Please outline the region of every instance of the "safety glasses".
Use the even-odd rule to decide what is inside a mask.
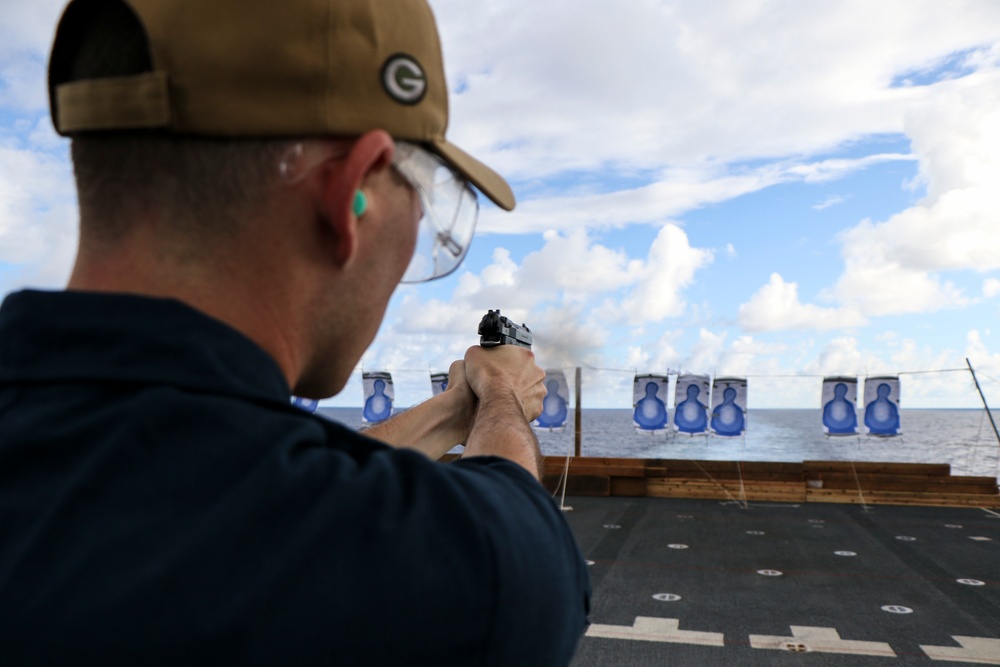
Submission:
[[[419,223],[418,238],[414,255],[402,279],[402,283],[420,283],[449,275],[457,269],[467,253],[474,234],[478,213],[478,200],[475,192],[469,184],[439,157],[415,145],[397,141],[393,165],[419,195],[423,213]]]

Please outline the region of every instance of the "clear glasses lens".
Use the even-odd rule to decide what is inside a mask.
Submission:
[[[402,283],[419,283],[445,276],[455,271],[466,255],[473,236],[478,215],[478,198],[468,183],[439,158],[431,153],[411,144],[398,141],[394,165],[418,192],[423,210],[419,226],[416,251],[403,277]]]

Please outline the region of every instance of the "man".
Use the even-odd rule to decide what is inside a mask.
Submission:
[[[435,24],[425,0],[211,0],[73,0],[60,21],[50,61],[51,106],[56,129],[70,137],[80,202],[80,249],[67,292],[15,292],[0,307],[0,664],[112,664],[567,665],[585,624],[590,590],[585,566],[564,519],[537,481],[539,453],[529,422],[541,412],[544,375],[526,349],[473,347],[451,368],[448,391],[363,435],[290,406],[290,394],[319,399],[339,392],[378,329],[390,296],[401,278],[430,279],[454,270],[471,238],[477,207],[470,183],[503,208],[513,208],[513,195],[501,177],[445,140],[447,96]],[[463,458],[445,466],[436,459],[457,443],[465,443]]]

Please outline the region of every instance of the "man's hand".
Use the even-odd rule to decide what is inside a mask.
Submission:
[[[451,399],[450,405],[455,406],[456,416],[453,420],[453,432],[452,439],[457,438],[456,443],[465,443],[470,432],[477,407],[478,400],[467,379],[464,360],[455,360],[449,367],[448,385],[444,393]]]
[[[533,352],[527,349],[511,345],[506,345],[493,348],[472,347],[467,350],[465,358],[465,373],[470,387],[480,401],[493,400],[511,395],[517,399],[526,422],[531,422],[541,414],[546,391],[544,386],[545,372],[536,364]]]
[[[546,393],[544,385],[545,372],[535,362],[534,355],[530,350],[517,346],[505,345],[488,349],[476,346],[466,351],[464,368],[469,387],[479,400],[475,418],[463,456],[491,455],[506,458],[522,466],[538,479],[540,474],[540,454],[537,441],[529,423],[541,414],[543,401]]]

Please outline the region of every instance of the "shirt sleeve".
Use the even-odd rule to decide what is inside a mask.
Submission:
[[[281,596],[290,601],[313,600],[311,613],[302,625],[287,623],[282,631],[308,640],[321,632],[331,647],[336,646],[338,664],[418,664],[550,667],[569,664],[587,622],[590,588],[586,566],[564,517],[543,487],[517,464],[497,457],[474,457],[443,465],[413,451],[392,449],[354,434],[343,448],[297,450],[284,463],[294,469],[295,485],[303,496],[300,525],[282,541],[296,542],[304,531],[301,576]]]
[[[457,461],[451,465],[476,478],[477,512],[488,529],[488,538],[495,555],[496,610],[489,652],[491,665],[566,665],[571,660],[578,641],[587,626],[590,598],[589,574],[576,542],[561,511],[543,487],[519,465],[501,458],[475,457]]]

